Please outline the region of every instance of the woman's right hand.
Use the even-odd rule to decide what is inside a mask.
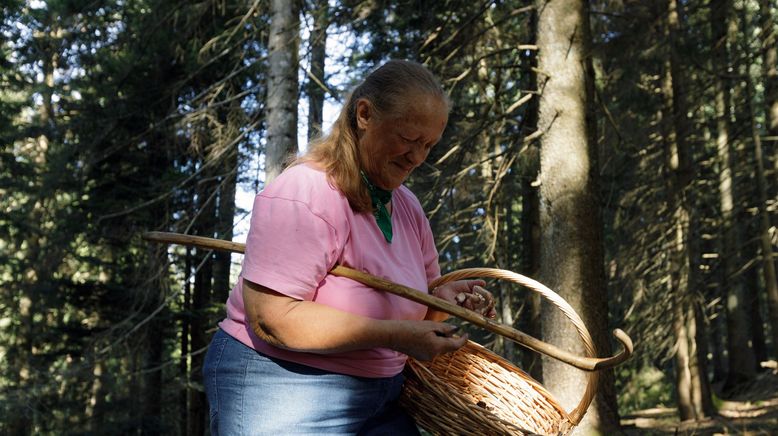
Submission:
[[[395,321],[398,323],[394,340],[391,348],[418,360],[425,361],[430,360],[438,355],[455,351],[465,345],[468,339],[467,333],[461,336],[454,335],[460,327],[445,323],[425,320],[419,321]]]

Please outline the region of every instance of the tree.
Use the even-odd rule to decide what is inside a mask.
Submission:
[[[269,54],[268,59],[269,67],[267,91],[267,141],[265,159],[265,183],[273,180],[283,169],[288,158],[297,152],[297,113],[298,83],[297,74],[298,68],[297,53],[299,38],[299,16],[298,1],[272,0],[269,38],[268,43]]]
[[[670,276],[668,281],[669,291],[675,298],[673,322],[676,342],[675,357],[676,389],[681,420],[698,419],[714,414],[707,375],[706,358],[704,353],[705,335],[700,304],[696,291],[699,282],[695,267],[698,256],[698,247],[692,234],[696,218],[690,197],[691,192],[688,188],[694,173],[691,147],[687,137],[689,130],[686,114],[686,90],[680,63],[680,14],[676,0],[668,0],[661,11],[667,46],[662,78],[662,94],[664,98],[663,117],[668,206],[673,218],[673,232]]]
[[[310,66],[306,88],[308,96],[308,129],[307,137],[310,142],[321,133],[323,118],[323,107],[326,89],[325,67],[327,32],[329,24],[329,5],[327,0],[315,0],[312,5],[313,25],[309,40],[310,52]]]
[[[762,51],[762,79],[764,86],[765,120],[767,139],[765,144],[773,144],[772,150],[778,149],[778,44],[774,6],[774,2],[767,0],[760,0],[759,26],[760,30],[760,39]],[[773,156],[766,156],[767,161],[773,160],[773,178],[772,189],[774,194],[778,189],[778,185],[775,181],[778,177],[778,156],[774,150]]]
[[[600,354],[609,354],[610,350],[605,334],[607,312],[601,227],[598,193],[597,156],[592,115],[593,100],[588,9],[585,2],[573,0],[549,2],[542,0],[535,5],[539,15],[537,44],[539,51],[538,68],[541,72],[538,128],[542,132],[540,154],[540,188],[541,272],[542,281],[566,299],[579,313],[596,338],[596,348]],[[550,359],[543,359],[544,382],[563,404],[568,405],[581,396],[581,387],[586,383],[583,374]],[[612,388],[605,382],[580,427],[581,433],[600,432],[607,433],[619,429],[618,415]],[[583,353],[583,348],[576,332],[567,319],[557,310],[544,308],[542,329],[544,339],[563,348]]]
[[[755,175],[757,191],[757,205],[759,224],[759,237],[761,252],[763,278],[767,296],[770,323],[774,348],[778,343],[778,281],[776,277],[776,270],[773,258],[773,248],[769,234],[770,220],[766,209],[768,185],[765,174],[765,160],[761,140],[755,118],[753,84],[748,72],[744,78],[751,123],[750,127],[753,146],[753,156],[755,167]],[[743,25],[747,26],[746,19],[743,17]],[[774,350],[775,355],[778,351]]]
[[[735,35],[729,30],[738,28],[729,0],[715,1],[710,5],[714,55],[713,64],[719,67],[715,79],[716,143],[719,171],[719,187],[721,218],[721,286],[726,302],[728,366],[729,370],[724,391],[755,378],[757,365],[753,347],[749,345],[750,331],[749,316],[751,301],[745,288],[744,282],[736,273],[742,262],[739,254],[743,245],[739,226],[734,223],[737,215],[735,198],[738,192],[734,177],[735,161],[734,141],[730,139],[730,96],[731,82],[725,75],[730,64],[728,48],[736,43],[730,39]]]
[[[255,38],[264,15],[246,4],[233,9],[203,8],[192,3],[143,1],[135,2],[32,2],[9,11],[2,23],[4,35],[13,35],[14,45],[3,45],[15,74],[2,76],[7,87],[0,100],[15,128],[3,128],[3,162],[19,162],[1,171],[4,181],[20,180],[12,196],[0,198],[3,212],[15,201],[23,206],[0,219],[8,225],[9,245],[0,244],[0,257],[12,259],[8,251],[31,256],[2,265],[3,288],[8,277],[28,288],[30,299],[13,290],[7,302],[30,303],[29,320],[14,314],[9,335],[0,335],[3,349],[23,339],[24,365],[15,360],[19,353],[11,353],[3,368],[28,374],[29,383],[2,383],[2,432],[8,423],[25,433],[99,432],[109,427],[120,433],[142,428],[149,432],[169,432],[188,407],[169,400],[179,386],[197,387],[196,356],[202,353],[194,349],[191,384],[186,363],[181,373],[171,365],[180,335],[189,339],[189,330],[177,332],[179,269],[169,268],[167,248],[139,241],[141,231],[178,229],[198,213],[192,211],[192,186],[212,189],[197,200],[213,199],[215,212],[199,214],[211,223],[207,235],[224,237],[231,232],[234,189],[239,145],[256,124],[262,109],[244,97],[261,88],[246,79],[262,79],[257,70]],[[213,281],[207,284],[200,325],[212,326],[216,320],[211,308],[214,297],[224,304],[230,267],[229,258],[214,261]],[[49,270],[36,281],[19,280],[30,265]],[[37,137],[46,139],[48,152],[38,156]],[[200,131],[210,132],[206,142],[197,140]],[[37,247],[23,242],[29,237],[38,241]],[[40,75],[46,86],[29,79]],[[38,114],[45,113],[45,123],[38,124]],[[201,427],[206,418],[200,406]],[[198,329],[206,339],[207,328]]]

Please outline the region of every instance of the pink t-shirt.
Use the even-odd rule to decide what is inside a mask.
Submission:
[[[306,165],[297,165],[286,170],[255,198],[241,274],[227,301],[227,318],[218,324],[223,330],[243,343],[270,356],[334,372],[365,377],[391,377],[402,371],[406,358],[404,354],[385,348],[378,348],[324,355],[279,349],[259,339],[248,326],[242,296],[242,277],[296,299],[313,301],[348,312],[376,319],[423,319],[427,310],[425,306],[395,295],[373,289],[353,280],[328,274],[329,270],[337,264],[365,272],[426,292],[428,282],[440,276],[438,257],[429,223],[416,197],[404,185],[394,191],[392,202],[393,241],[387,244],[372,214],[354,212],[343,194],[327,182],[326,173]]]

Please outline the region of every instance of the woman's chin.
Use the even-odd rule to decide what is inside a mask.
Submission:
[[[393,190],[399,188],[407,179],[407,175],[403,177],[394,177],[385,181],[383,186],[382,187],[383,189],[388,190]]]

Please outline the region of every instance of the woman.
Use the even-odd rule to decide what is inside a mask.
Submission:
[[[352,92],[330,134],[311,145],[310,151],[273,181],[255,199],[241,275],[227,302],[227,314],[209,348],[204,366],[205,386],[211,409],[212,434],[418,434],[414,421],[395,404],[403,382],[401,374],[407,355],[424,361],[464,346],[467,336],[454,336],[455,326],[441,322],[448,316],[401,297],[375,290],[352,280],[327,274],[337,264],[359,270],[417,289],[427,289],[427,283],[440,276],[438,256],[428,222],[416,197],[402,185],[412,170],[421,164],[441,137],[448,118],[449,100],[432,74],[421,65],[406,61],[390,61],[373,72]],[[449,283],[432,291],[434,295],[494,317],[493,299],[479,279]]]

